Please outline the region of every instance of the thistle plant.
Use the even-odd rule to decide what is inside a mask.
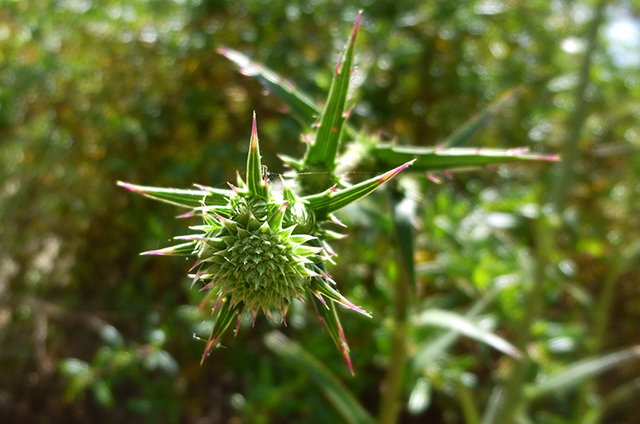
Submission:
[[[256,76],[268,89],[282,98],[308,130],[301,138],[306,144],[306,152],[301,159],[280,155],[281,159],[293,170],[276,185],[270,182],[261,160],[255,113],[253,120],[245,179],[238,173],[237,182],[226,189],[197,185],[195,189],[182,189],[151,187],[118,182],[123,187],[151,198],[190,209],[183,217],[200,216],[203,224],[189,228],[196,234],[176,236],[180,244],[143,253],[150,255],[182,255],[194,258],[192,287],[199,282],[207,293],[200,308],[212,303],[216,318],[202,358],[206,358],[235,318],[237,332],[243,315],[248,314],[255,321],[260,311],[272,320],[274,310],[285,320],[288,307],[294,299],[304,302],[309,299],[317,311],[321,324],[327,329],[352,372],[349,350],[337,313],[337,304],[369,317],[369,314],[340,294],[326,269],[326,262],[334,263],[335,254],[329,243],[342,235],[331,231],[327,223],[340,223],[333,213],[369,194],[414,162],[414,169],[428,172],[459,167],[480,166],[523,160],[556,160],[551,156],[528,155],[526,149],[501,150],[459,148],[502,109],[512,96],[502,99],[479,116],[472,119],[459,131],[437,148],[400,146],[354,129],[347,122],[351,112],[347,100],[355,53],[355,43],[361,19],[359,14],[347,45],[337,64],[329,95],[323,109],[276,74],[236,51],[222,46],[218,51],[236,64],[247,74]],[[338,176],[347,169],[379,174],[368,180],[352,185]],[[411,248],[403,249],[408,266],[412,266]],[[341,156],[342,141],[349,141]]]
[[[230,189],[221,189],[199,185],[193,190],[151,187],[119,182],[122,187],[155,199],[190,208],[184,216],[201,216],[204,223],[189,228],[197,233],[175,237],[181,244],[142,253],[148,255],[183,255],[195,258],[192,288],[199,281],[205,283],[200,290],[208,292],[200,307],[215,299],[213,310],[216,319],[202,358],[203,362],[237,316],[236,333],[243,315],[248,314],[255,320],[260,311],[273,320],[272,310],[277,311],[284,323],[288,307],[294,299],[302,301],[310,297],[318,313],[321,324],[328,330],[352,372],[349,350],[337,313],[337,304],[367,316],[371,316],[340,294],[325,267],[326,262],[333,262],[334,253],[328,241],[343,236],[326,228],[325,222],[339,222],[333,213],[367,195],[392,178],[414,161],[409,161],[383,174],[354,185],[349,185],[335,176],[336,157],[349,111],[345,111],[346,92],[354,54],[354,44],[359,25],[359,18],[350,39],[344,60],[338,64],[330,99],[315,132],[310,135],[305,156],[301,161],[285,159],[294,169],[291,179],[282,178],[277,190],[269,180],[261,159],[255,113],[248,154],[245,181],[238,173],[236,184],[229,184]],[[319,173],[321,181],[308,178],[310,168]],[[292,186],[301,187],[299,195]]]

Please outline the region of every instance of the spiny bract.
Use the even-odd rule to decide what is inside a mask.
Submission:
[[[294,193],[283,179],[281,193],[274,193],[261,164],[256,125],[255,114],[247,164],[247,183],[238,176],[238,182],[229,191],[197,185],[198,190],[185,190],[140,186],[119,182],[121,186],[149,197],[192,209],[186,216],[202,215],[203,225],[190,227],[200,233],[174,237],[187,243],[144,253],[154,255],[183,255],[195,257],[193,284],[200,280],[207,282],[201,290],[211,290],[202,305],[215,296],[216,300],[213,310],[218,314],[202,359],[206,358],[230,323],[238,314],[238,327],[244,311],[250,313],[255,321],[259,311],[270,317],[272,307],[284,318],[289,304],[293,298],[301,300],[309,293],[322,323],[326,326],[351,369],[348,348],[335,308],[334,302],[368,316],[366,312],[349,301],[335,289],[335,283],[325,271],[324,263],[334,255],[326,240],[340,236],[323,228],[321,222],[335,219],[332,213],[369,194],[410,164],[405,164],[382,175],[338,191],[334,187],[319,194],[301,197]]]
[[[208,355],[232,321],[238,316],[236,332],[245,311],[255,319],[261,309],[269,318],[273,307],[285,319],[287,308],[293,298],[300,300],[311,299],[323,327],[328,330],[352,372],[348,346],[337,313],[337,304],[368,316],[365,311],[351,303],[336,290],[335,283],[326,272],[324,264],[335,256],[327,241],[341,236],[323,227],[326,221],[338,222],[333,213],[369,194],[408,166],[412,161],[376,177],[354,185],[341,183],[341,190],[337,189],[336,158],[350,112],[346,104],[354,58],[354,47],[361,17],[359,13],[343,57],[339,60],[325,108],[308,140],[306,154],[302,160],[280,156],[294,170],[294,179],[302,195],[297,195],[282,179],[282,190],[274,190],[261,163],[255,115],[253,121],[245,183],[238,174],[238,182],[227,190],[197,185],[197,189],[189,190],[140,186],[119,182],[121,186],[149,197],[192,209],[185,216],[202,216],[204,224],[190,228],[199,234],[175,237],[183,244],[144,253],[159,255],[185,255],[195,257],[193,284],[201,280],[205,283],[202,289],[210,291],[201,304],[201,309],[215,298],[214,312],[217,316],[202,359]]]

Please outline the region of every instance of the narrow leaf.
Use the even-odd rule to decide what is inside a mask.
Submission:
[[[117,185],[150,198],[186,208],[196,208],[202,206],[202,201],[206,198],[207,204],[216,205],[224,205],[228,203],[228,199],[232,195],[232,191],[226,190],[209,188],[208,190],[179,189],[136,185],[120,181],[118,181]]]
[[[190,242],[165,248],[156,250],[148,251],[140,253],[140,255],[153,255],[176,256],[187,256],[195,254],[195,250],[197,245],[197,241]]]
[[[257,131],[256,116],[254,111],[253,118],[253,122],[251,135],[249,152],[247,162],[247,185],[250,194],[267,198],[267,188],[264,180],[263,175]]]
[[[500,386],[496,386],[493,390],[488,402],[488,406],[485,410],[482,420],[482,424],[493,424],[497,422],[499,415],[498,416],[501,406],[504,402],[504,390]]]
[[[448,170],[458,168],[466,168],[486,166],[512,162],[527,161],[558,161],[559,157],[555,155],[547,155],[529,154],[527,148],[505,149],[425,147],[413,146],[400,146],[393,143],[380,143],[375,148],[372,153],[380,166],[396,166],[409,160],[416,158],[412,171],[427,171]]]
[[[470,119],[465,123],[456,131],[452,135],[448,137],[440,144],[449,147],[459,147],[467,144],[478,131],[483,128],[512,101],[515,97],[521,93],[522,89],[517,89],[509,92],[500,99],[486,108],[478,114]]]
[[[400,172],[413,163],[413,160],[402,165],[377,177],[372,178],[337,192],[332,189],[326,190],[325,192],[304,197],[303,200],[308,202],[309,205],[314,211],[318,220],[325,220],[333,213],[362,198],[369,194],[395,176]]]
[[[243,305],[242,303],[232,304],[226,299],[222,299],[219,311],[210,336],[207,342],[207,344],[201,360],[201,365],[214,347],[215,347],[218,340],[235,317],[235,315],[242,312]]]
[[[525,390],[527,397],[534,398],[574,388],[582,382],[586,380],[629,361],[633,359],[640,359],[640,345],[638,345],[621,351],[605,355],[576,362],[570,365],[563,371],[553,376],[549,377],[529,388]]]
[[[351,424],[373,424],[374,420],[349,391],[330,370],[310,353],[305,350],[298,344],[290,340],[280,332],[275,331],[266,335],[264,340],[266,346],[283,360],[305,369],[340,415],[343,422]]]
[[[443,356],[460,337],[460,333],[453,330],[446,330],[440,334],[436,334],[435,338],[427,340],[418,346],[418,350],[413,358],[414,368],[420,371],[433,362],[442,358]],[[465,314],[466,319],[473,318],[486,309],[497,293],[495,290],[487,293],[472,305]]]
[[[343,296],[336,290],[329,285],[324,279],[320,278],[313,278],[310,284],[311,291],[318,292],[334,302],[336,302],[347,308],[366,316],[371,318],[371,315],[361,308],[355,305]]]
[[[433,309],[422,313],[416,318],[416,325],[430,325],[447,328],[458,332],[477,341],[484,343],[506,354],[519,359],[522,358],[522,353],[511,344],[502,338],[478,326],[477,324],[465,317],[456,313],[442,310]]]
[[[355,42],[361,19],[361,12],[357,19],[348,43],[344,56],[344,60],[340,59],[332,83],[327,102],[323,111],[319,126],[314,140],[309,145],[303,161],[303,171],[313,170],[318,164],[322,164],[327,171],[331,172],[335,170],[337,154],[345,123],[349,115],[345,109],[355,51]]]
[[[311,297],[313,304],[315,307],[322,326],[327,329],[341,353],[351,372],[353,375],[353,369],[349,354],[349,348],[341,325],[336,310],[334,302],[326,302],[322,299],[322,295],[318,293],[314,293]]]
[[[241,72],[245,75],[257,78],[260,83],[270,92],[282,99],[288,106],[291,110],[292,114],[304,124],[311,126],[316,120],[320,113],[320,109],[316,103],[306,94],[297,89],[294,85],[263,65],[250,60],[247,56],[237,51],[227,47],[220,47],[217,52],[231,61],[239,67]]]
[[[416,219],[416,204],[408,197],[396,190],[391,202],[392,206],[392,215],[397,237],[400,257],[404,266],[414,294],[416,293],[416,282],[414,252],[414,223]]]

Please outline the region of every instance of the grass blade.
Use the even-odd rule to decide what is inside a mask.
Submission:
[[[415,249],[414,245],[415,233],[414,223],[417,219],[416,213],[417,209],[416,203],[406,195],[397,190],[394,190],[391,203],[392,209],[392,217],[397,236],[397,242],[399,249],[399,255],[406,272],[407,277],[412,288],[412,293],[416,294],[417,290],[414,255]]]
[[[586,359],[572,364],[559,374],[553,375],[525,390],[526,395],[530,399],[574,388],[582,382],[615,367],[634,359],[640,359],[640,345],[638,345],[621,351],[593,358]]]
[[[373,424],[374,420],[370,415],[359,403],[335,375],[320,362],[308,352],[303,349],[300,345],[290,340],[280,332],[275,331],[266,335],[264,340],[267,347],[278,356],[287,362],[295,364],[309,372],[311,377],[336,409],[342,418],[344,422],[352,424]]]
[[[446,330],[440,334],[436,335],[434,339],[426,341],[418,346],[418,350],[413,358],[413,365],[414,369],[419,370],[423,369],[433,362],[441,359],[444,355],[458,339],[461,336],[459,332],[452,330]],[[466,318],[470,319],[476,316],[486,309],[497,293],[496,291],[491,291],[485,295],[471,306],[465,314]]]
[[[502,338],[480,327],[475,323],[466,317],[452,312],[441,310],[434,309],[423,312],[416,319],[416,325],[430,325],[447,328],[458,332],[477,341],[484,343],[508,355],[518,359],[522,358],[522,353],[511,344]]]

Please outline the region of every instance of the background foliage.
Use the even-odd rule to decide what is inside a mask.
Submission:
[[[327,1],[288,2],[192,0],[172,1],[8,0],[0,2],[0,385],[0,417],[2,422],[256,422],[336,422],[338,415],[304,369],[278,357],[263,339],[275,326],[264,319],[229,340],[202,366],[198,365],[203,343],[192,338],[210,326],[195,309],[199,295],[190,289],[184,261],[139,257],[138,252],[165,246],[170,235],[184,233],[185,222],[172,219],[175,210],[117,189],[115,180],[162,186],[187,187],[195,182],[220,187],[244,166],[252,109],[259,119],[263,154],[271,172],[282,172],[276,153],[301,154],[300,124],[282,112],[283,104],[215,52],[221,44],[248,53],[320,100],[328,91],[335,64],[360,7],[365,10],[356,59],[359,102],[350,122],[412,146],[437,145],[473,115],[515,88],[522,91],[473,142],[474,146],[507,148],[527,145],[535,152],[561,153],[573,132],[579,134],[578,155],[566,174],[560,165],[528,164],[437,176],[440,185],[421,175],[402,186],[418,203],[416,310],[443,309],[478,316],[479,322],[527,351],[531,361],[522,366],[520,389],[529,381],[530,417],[534,422],[564,423],[589,422],[585,406],[597,406],[592,419],[631,423],[636,421],[640,369],[633,353],[578,390],[540,384],[583,360],[640,345],[637,317],[640,310],[638,193],[640,189],[638,106],[640,86],[636,51],[614,52],[609,32],[620,19],[637,23],[638,11],[630,1],[608,2],[587,70],[584,92],[579,91],[590,26],[601,5],[588,1],[363,1],[356,5]],[[293,309],[288,328],[278,328],[333,371],[370,412],[375,414],[389,354],[391,286],[399,271],[389,205],[384,191],[341,214],[352,235],[337,245],[340,264],[331,271],[344,293],[375,316],[372,320],[346,313],[342,321],[350,343],[356,377],[352,379],[331,342],[321,335],[313,314],[302,305]],[[462,338],[434,357],[428,349],[444,330],[416,325],[407,340],[412,359],[404,378],[402,422],[469,423],[473,408],[489,409],[495,388],[514,380],[518,366],[487,346]],[[530,320],[525,320],[530,291],[539,293]],[[566,196],[558,201],[557,186],[567,186]],[[520,340],[523,328],[533,336]]]

